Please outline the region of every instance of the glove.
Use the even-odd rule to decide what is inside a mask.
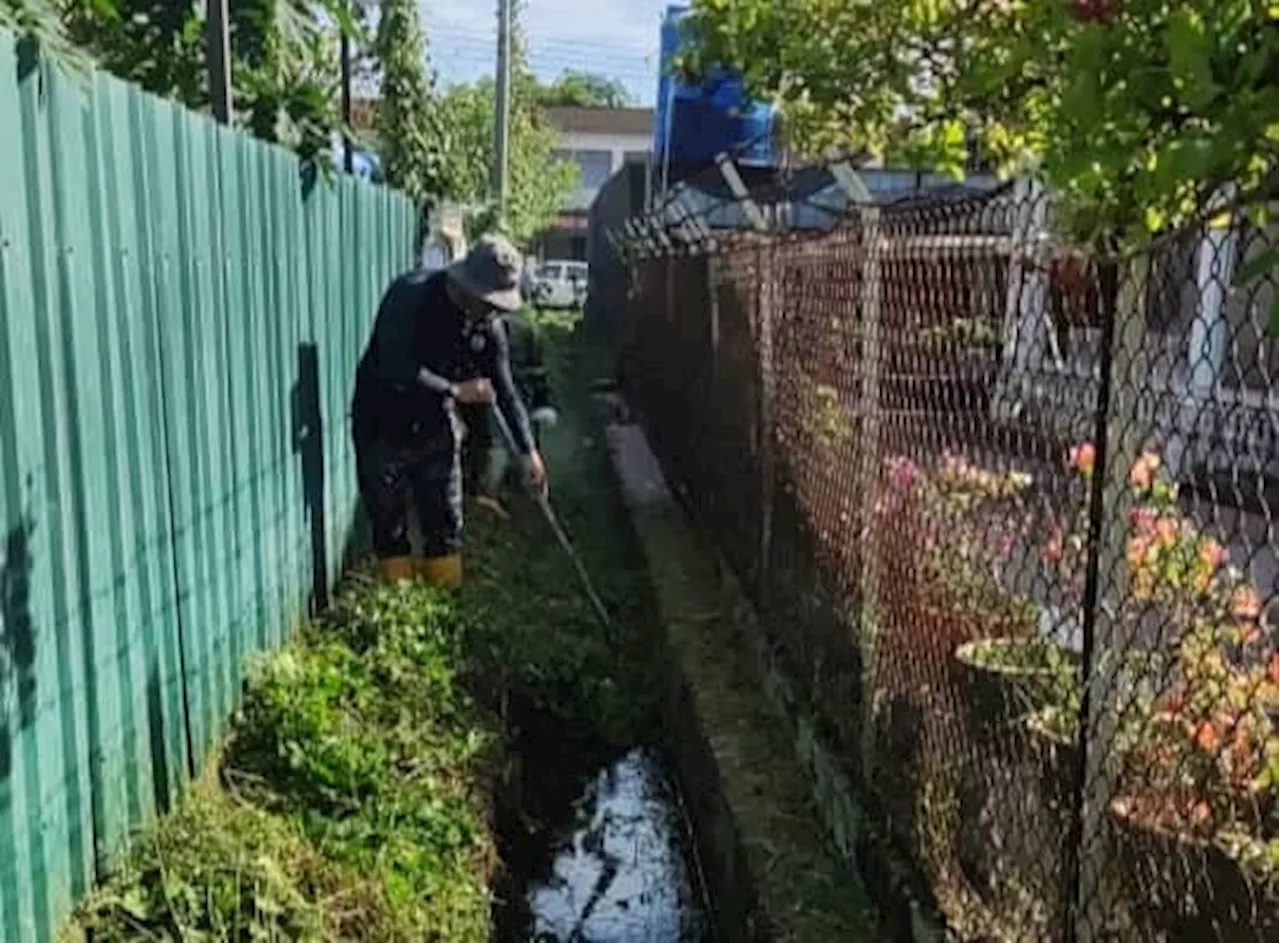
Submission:
[[[533,411],[530,417],[531,421],[536,424],[542,426],[551,427],[555,426],[558,420],[558,413],[553,408],[547,407],[543,407]]]

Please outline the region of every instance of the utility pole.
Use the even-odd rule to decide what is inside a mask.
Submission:
[[[495,83],[495,116],[492,185],[500,222],[505,221],[508,192],[508,154],[511,104],[511,50],[512,0],[498,0],[498,38]]]
[[[207,0],[207,54],[209,78],[210,102],[214,118],[224,125],[230,123],[232,103],[230,77],[230,61],[228,15],[228,0]]]
[[[341,113],[344,126],[343,133],[343,161],[344,171],[349,175],[353,169],[353,143],[349,133],[352,117],[352,87],[351,42],[348,31],[344,28],[340,36],[341,102]]]

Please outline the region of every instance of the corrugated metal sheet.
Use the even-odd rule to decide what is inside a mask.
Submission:
[[[215,741],[235,704],[244,654],[280,642],[314,597],[321,600],[340,567],[357,501],[345,416],[356,362],[383,285],[411,260],[416,217],[408,200],[352,179],[306,186],[294,158],[102,75],[67,76],[22,56],[7,33],[0,37],[0,442],[0,940],[44,940],[133,830],[166,805]]]

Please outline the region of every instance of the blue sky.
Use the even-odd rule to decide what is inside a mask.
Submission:
[[[523,22],[529,39],[530,64],[541,78],[552,78],[567,69],[597,72],[623,80],[640,104],[652,105],[656,90],[660,22],[669,0],[524,0]],[[427,36],[431,63],[442,82],[468,81],[493,72],[496,40],[496,0],[419,0]]]

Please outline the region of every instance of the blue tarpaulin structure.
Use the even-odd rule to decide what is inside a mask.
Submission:
[[[774,113],[771,105],[748,98],[740,76],[728,69],[711,69],[694,84],[671,74],[671,64],[681,43],[680,20],[689,12],[686,6],[673,5],[668,7],[661,29],[659,85],[654,116],[654,153],[656,167],[709,165],[720,153],[729,153],[742,165],[766,167],[774,165],[773,130]]]

